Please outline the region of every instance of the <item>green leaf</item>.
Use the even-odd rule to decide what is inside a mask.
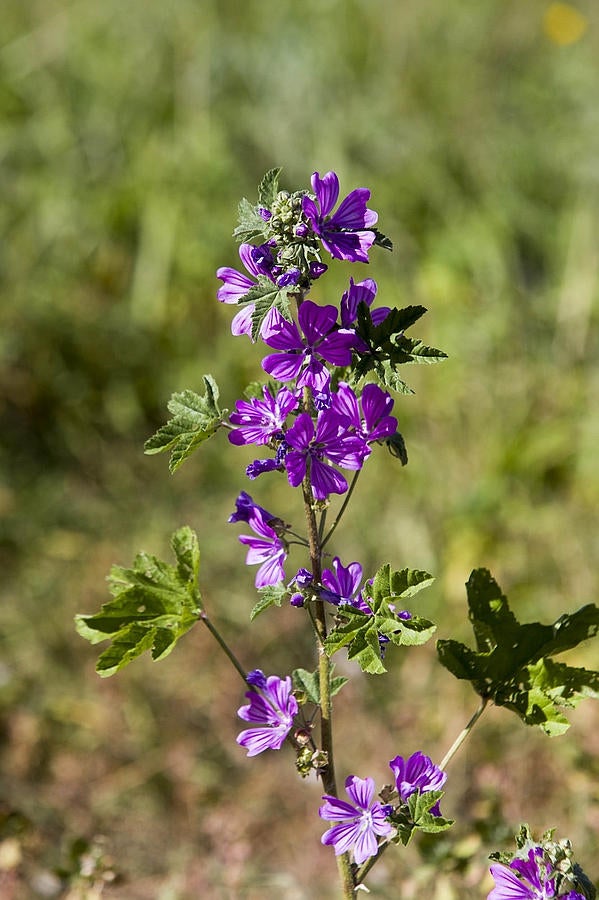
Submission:
[[[325,650],[329,656],[346,646],[348,650],[348,659],[356,659],[362,670],[371,674],[383,674],[386,670],[382,661],[382,654],[379,635],[399,646],[411,646],[424,644],[434,633],[436,626],[429,620],[413,615],[408,620],[400,617],[401,610],[396,610],[397,601],[408,599],[431,584],[434,579],[425,571],[404,569],[394,572],[387,563],[376,573],[371,586],[364,593],[372,611],[372,615],[348,605],[338,607],[338,622],[325,639]]]
[[[420,362],[436,362],[447,357],[444,352],[427,346],[417,339],[406,337],[405,331],[415,323],[427,310],[422,306],[409,306],[402,309],[394,308],[381,323],[375,325],[372,320],[371,311],[365,303],[360,303],[358,310],[356,331],[368,349],[357,351],[357,359],[352,366],[353,377],[358,380],[373,370],[381,384],[401,393],[413,393],[396,371],[401,364]]]
[[[173,474],[199,445],[213,435],[221,423],[226,411],[220,411],[217,403],[219,394],[217,385],[211,375],[203,375],[206,391],[203,397],[190,390],[174,394],[168,404],[168,409],[173,417],[147,440],[144,446],[145,453],[149,455],[171,450],[169,469]]]
[[[176,560],[176,565],[167,564],[150,555],[143,553],[138,554],[131,569],[113,566],[107,582],[113,599],[103,605],[99,613],[89,616],[82,613],[75,618],[78,633],[93,644],[110,639],[111,644],[99,657],[95,670],[103,677],[111,676],[149,649],[155,661],[167,656],[181,637],[197,622],[201,612],[201,600],[197,582],[199,569],[200,554],[196,534],[186,525],[172,535],[171,544]]]
[[[259,214],[257,208],[250,203],[246,198],[243,198],[238,205],[238,224],[233,233],[233,237],[240,242],[249,242],[259,238],[265,238],[265,223]]]
[[[514,711],[526,724],[538,726],[549,735],[562,734],[570,725],[559,707],[575,707],[585,697],[599,698],[599,672],[555,662],[551,656],[573,648],[599,633],[599,607],[589,604],[572,614],[562,615],[552,626],[536,622],[520,624],[510,609],[506,598],[487,569],[473,570],[467,585],[469,614],[477,647],[476,651],[454,640],[437,641],[437,650],[440,661],[457,678],[470,681],[475,691],[482,697]]]
[[[289,589],[281,582],[275,585],[268,585],[259,589],[260,599],[251,610],[250,617],[251,622],[261,613],[270,607],[274,605],[281,607],[282,601],[289,596]]]
[[[238,304],[253,303],[255,308],[252,314],[252,340],[258,340],[262,323],[268,313],[273,307],[278,309],[284,318],[290,319],[291,315],[287,289],[280,290],[268,277],[259,274],[256,286],[251,287],[250,291],[238,300]]]
[[[440,350],[425,345],[419,340],[404,337],[396,341],[396,348],[391,361],[393,364],[408,363],[426,363],[430,364],[442,361],[447,358],[447,354]]]
[[[282,168],[278,167],[269,170],[263,177],[259,186],[258,193],[259,202],[260,206],[270,209],[272,203],[276,197],[279,189],[278,184]]]
[[[402,803],[399,809],[392,817],[392,821],[397,829],[397,836],[393,839],[394,843],[401,842],[404,846],[408,844],[414,832],[418,830],[428,833],[438,833],[446,830],[454,824],[453,820],[446,819],[441,816],[435,816],[430,811],[434,806],[444,795],[443,791],[421,792],[417,789],[409,798],[407,803]]]
[[[318,670],[310,672],[302,668],[297,668],[292,674],[294,689],[304,693],[307,701],[320,706],[320,687],[319,674]],[[331,666],[330,673],[330,693],[331,697],[337,694],[348,681],[348,679],[342,676],[333,677],[334,666]]]
[[[426,833],[436,833],[446,830],[453,825],[453,820],[449,820],[442,817],[433,815],[430,810],[444,795],[444,791],[430,791],[421,793],[418,789],[408,798],[408,804],[411,818],[416,828]]]

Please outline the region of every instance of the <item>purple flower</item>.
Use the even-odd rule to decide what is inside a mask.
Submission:
[[[243,265],[253,278],[231,267],[220,267],[215,275],[224,282],[217,292],[218,301],[229,304],[236,304],[257,284],[256,280],[261,274],[274,281],[273,276],[274,259],[269,244],[254,246],[243,242],[239,248],[239,254]],[[231,328],[233,335],[247,334],[251,337],[252,325],[251,319],[255,308],[255,303],[247,303],[233,318]],[[262,322],[261,332],[267,327],[270,319],[271,311]]]
[[[293,718],[298,712],[298,704],[291,692],[292,687],[290,675],[283,680],[275,675],[265,677],[261,670],[255,670],[247,676],[248,683],[255,687],[255,690],[246,692],[245,696],[250,702],[240,708],[237,713],[240,718],[257,726],[243,731],[237,736],[237,743],[246,748],[248,757],[254,756],[268,749],[280,749],[293,725]]]
[[[254,502],[250,495],[242,491],[236,500],[236,510],[229,518],[229,523],[243,521],[248,523],[257,536],[239,535],[239,541],[248,546],[246,565],[260,565],[255,578],[255,586],[259,588],[277,583],[285,579],[283,564],[287,556],[287,546],[285,542],[277,533],[270,523],[276,523],[278,519]]]
[[[386,818],[391,812],[391,807],[382,805],[379,801],[373,803],[375,784],[372,778],[361,779],[356,776],[349,776],[345,782],[346,791],[352,803],[347,802],[328,795],[322,796],[326,803],[318,809],[320,817],[328,821],[336,821],[340,823],[328,829],[321,837],[321,842],[326,845],[333,845],[336,856],[353,849],[355,862],[360,865],[378,852],[377,836],[387,837],[393,832],[393,828]]]
[[[381,389],[378,385],[371,383],[365,385],[359,400],[347,383],[340,382],[337,390],[332,396],[332,409],[340,414],[348,417],[357,431],[365,441],[370,442],[382,440],[397,432],[397,419],[389,414],[394,404],[390,395]]]
[[[319,413],[315,430],[313,419],[308,413],[301,413],[286,433],[285,438],[291,449],[286,453],[285,462],[289,482],[292,487],[298,487],[304,478],[309,464],[310,479],[314,496],[317,500],[323,500],[331,493],[343,494],[348,488],[346,479],[324,460],[328,460],[346,469],[357,470],[361,468],[369,449],[363,440],[348,429],[349,421],[331,410],[325,410]]]
[[[318,172],[313,173],[311,183],[317,200],[305,195],[302,201],[302,210],[311,225],[313,231],[320,239],[324,247],[334,258],[352,261],[368,262],[368,251],[374,242],[376,235],[370,228],[375,225],[378,219],[377,213],[367,208],[366,204],[370,198],[370,190],[363,188],[355,189],[343,200],[335,213],[330,215],[338,199],[339,193],[339,181],[336,173],[330,171],[321,178]]]
[[[422,794],[427,792],[440,790],[446,780],[446,773],[434,764],[430,758],[420,751],[410,756],[407,760],[400,756],[396,756],[389,764],[394,774],[396,786],[400,799],[405,803],[417,789]],[[433,815],[440,815],[439,805],[437,802],[430,810]]]
[[[336,329],[337,309],[333,306],[320,306],[307,299],[301,305],[298,311],[298,321],[305,337],[304,341],[296,324],[287,320],[275,310],[262,334],[265,343],[271,347],[282,352],[269,355],[262,362],[262,367],[277,380],[284,382],[297,378],[297,389],[309,386],[315,392],[328,392],[331,377],[322,360],[336,366],[350,366],[352,359],[352,348],[355,343],[355,332],[345,329]]]
[[[549,900],[556,896],[555,879],[551,877],[553,868],[542,847],[538,846],[530,849],[526,859],[520,858],[513,859],[509,866],[499,865],[494,865],[489,868],[495,881],[495,886],[488,896],[487,900]],[[570,892],[567,896],[572,900],[584,900],[584,897],[576,892]]]
[[[372,611],[360,594],[360,587],[362,579],[362,567],[359,562],[352,562],[346,568],[342,565],[339,558],[335,557],[332,563],[332,569],[325,569],[322,573],[322,584],[324,589],[320,593],[320,598],[336,605],[348,604],[372,615]]]
[[[236,412],[231,413],[230,420],[233,425],[240,426],[228,433],[228,440],[235,445],[242,445],[251,443],[262,444],[267,444],[273,437],[282,435],[283,426],[289,413],[297,407],[298,401],[287,388],[283,388],[273,397],[268,387],[264,385],[263,390],[264,400],[254,398],[248,401],[236,400]]]
[[[304,604],[304,596],[301,590],[309,587],[313,581],[313,575],[310,571],[303,567],[301,567],[289,583],[288,587],[296,587],[300,589],[290,597],[290,604],[296,607],[302,607]]]
[[[342,296],[340,307],[341,321],[342,327],[349,328],[356,322],[358,307],[362,301],[370,308],[378,290],[377,283],[372,279],[367,279],[356,284],[351,276],[349,289]],[[371,311],[371,317],[374,325],[378,325],[386,318],[390,311],[389,307],[381,307]]]

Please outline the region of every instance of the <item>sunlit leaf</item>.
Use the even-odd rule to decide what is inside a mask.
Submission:
[[[599,698],[599,672],[555,662],[551,656],[573,648],[599,632],[599,609],[591,603],[571,614],[565,614],[550,626],[536,622],[520,624],[510,609],[506,598],[487,569],[473,570],[467,585],[469,617],[473,627],[477,651],[454,640],[441,640],[436,644],[440,662],[457,678],[470,681],[475,691],[482,697],[516,712],[526,724],[538,726],[550,736],[561,734],[570,726],[560,707],[575,707],[586,697]]]
[[[203,397],[190,390],[174,394],[168,404],[168,410],[173,415],[171,419],[146,441],[144,448],[145,454],[154,454],[170,450],[169,470],[174,473],[199,445],[214,434],[221,422],[226,411],[221,411],[218,406],[218,387],[211,375],[203,375],[206,391]]]
[[[114,566],[108,578],[109,588],[113,598],[102,606],[100,612],[90,616],[83,614],[76,616],[76,625],[78,633],[93,644],[108,640],[112,643],[99,657],[95,670],[103,677],[113,675],[147,650],[155,661],[161,659],[170,653],[178,640],[197,622],[201,612],[201,600],[197,582],[200,556],[196,534],[188,527],[183,527],[173,534],[171,542],[177,565],[171,565],[145,553],[138,554],[131,569]]]

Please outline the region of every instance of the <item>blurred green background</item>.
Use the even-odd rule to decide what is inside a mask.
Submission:
[[[350,275],[376,277],[383,304],[423,303],[430,311],[417,334],[451,356],[444,365],[405,371],[417,394],[395,404],[411,461],[405,470],[382,452],[361,481],[352,516],[338,533],[334,550],[373,571],[384,562],[428,569],[438,577],[420,610],[439,622],[439,636],[468,638],[463,584],[474,566],[490,567],[521,618],[548,620],[597,598],[599,545],[599,390],[597,308],[599,269],[599,10],[591,0],[566,4],[513,0],[308,0],[303,1],[153,0],[3,0],[0,12],[0,561],[0,895],[15,898],[100,896],[122,900],[214,898],[328,898],[336,895],[332,853],[320,845],[319,786],[297,778],[285,753],[248,761],[235,743],[241,684],[199,627],[159,666],[145,660],[106,682],[94,674],[95,651],[74,634],[73,614],[96,611],[108,595],[103,580],[113,562],[128,564],[140,548],[167,558],[170,532],[187,522],[200,534],[206,604],[246,665],[281,674],[310,663],[311,643],[297,610],[270,611],[248,628],[254,581],[228,520],[247,459],[218,436],[171,478],[164,458],[142,456],[143,440],[164,421],[166,401],[174,390],[201,388],[201,373],[213,372],[227,407],[259,372],[260,349],[229,335],[230,309],[217,304],[215,269],[238,261],[231,233],[240,196],[254,197],[265,170],[283,164],[285,187],[308,187],[311,171],[337,170],[344,191],[365,184],[395,251],[373,253],[371,268],[338,266],[316,294],[334,303]],[[520,820],[539,831],[556,824],[595,878],[599,832],[599,714],[590,701],[574,712],[571,732],[554,741],[533,732],[503,710],[490,710],[451,769],[443,811],[458,820],[448,837],[387,854],[370,879],[374,897],[444,900],[487,895],[487,852],[506,846]],[[441,669],[430,646],[388,656],[392,672],[381,680],[354,676],[337,704],[337,771],[389,780],[388,759],[422,748],[438,761],[475,709],[476,696]],[[301,512],[279,478],[249,487],[262,505],[298,523]],[[569,654],[573,663],[597,667],[597,651],[591,645]]]

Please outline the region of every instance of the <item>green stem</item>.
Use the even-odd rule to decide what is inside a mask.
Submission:
[[[202,611],[199,618],[206,626],[218,643],[236,670],[237,670],[247,687],[247,683],[246,679],[247,675],[247,671],[242,666],[228,646],[216,628],[212,623],[205,612]]]
[[[326,536],[321,543],[321,550],[326,545],[337,527],[349,503],[361,470],[357,470],[354,475],[343,503],[334,522]]]
[[[488,703],[488,698],[482,698],[481,703],[465,727],[454,742],[439,765],[441,769],[445,769],[448,764],[469,735],[472,729],[484,711]]]

